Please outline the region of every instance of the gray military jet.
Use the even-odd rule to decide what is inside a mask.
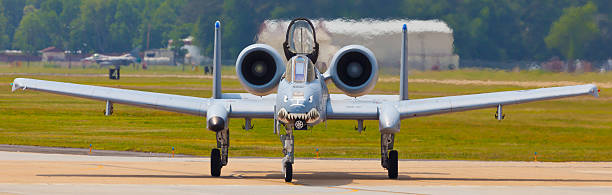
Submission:
[[[351,45],[342,48],[332,57],[329,70],[322,74],[315,66],[319,50],[313,25],[309,20],[302,18],[291,21],[286,34],[286,40],[283,45],[286,63],[278,52],[268,45],[256,44],[246,47],[239,55],[236,62],[236,72],[241,83],[249,93],[221,93],[221,51],[220,22],[215,23],[213,88],[211,98],[193,97],[95,86],[20,78],[15,79],[11,90],[28,89],[98,100],[106,102],[106,114],[111,115],[113,103],[125,104],[183,113],[206,117],[207,128],[216,133],[217,147],[211,150],[211,176],[220,176],[221,168],[228,164],[229,132],[228,125],[231,118],[245,118],[245,129],[251,128],[251,119],[258,118],[274,119],[274,133],[281,134],[280,129],[284,127],[284,132],[280,135],[283,145],[282,150],[285,154],[282,163],[285,182],[289,182],[293,179],[294,147],[294,131],[306,129],[327,120],[357,120],[359,131],[363,130],[363,120],[378,120],[381,139],[381,164],[388,172],[388,178],[398,178],[398,153],[394,148],[394,135],[400,131],[400,123],[402,119],[485,108],[497,108],[496,117],[499,121],[503,118],[502,106],[521,103],[590,94],[598,97],[598,88],[593,84],[549,88],[418,99],[408,99],[407,82],[406,53],[402,52],[399,95],[366,95],[374,86],[378,78],[378,66],[373,52],[363,46]],[[329,80],[346,94],[330,94],[327,85]],[[404,24],[402,50],[406,48],[406,28]]]
[[[131,64],[136,63],[136,58],[130,54],[126,54],[118,56],[110,56],[99,54],[96,53],[89,57],[82,59],[82,61],[86,61],[93,62],[100,64],[102,66],[126,66]]]

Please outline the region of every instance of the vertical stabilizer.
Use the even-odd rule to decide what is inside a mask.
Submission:
[[[221,86],[221,47],[220,22],[216,20],[215,25],[214,41],[213,68],[213,81],[212,98],[215,99],[221,99],[222,95]]]
[[[402,34],[402,41],[400,69],[400,95],[399,93],[400,100],[408,100],[408,77],[407,56],[407,28],[406,24],[403,25]]]

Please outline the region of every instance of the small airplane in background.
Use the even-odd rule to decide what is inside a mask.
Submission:
[[[589,94],[598,96],[598,88],[593,84],[466,95],[417,99],[408,99],[408,71],[406,61],[407,27],[403,25],[403,37],[399,95],[365,95],[377,84],[379,68],[373,52],[361,45],[349,45],[340,49],[333,57],[326,72],[321,72],[314,66],[318,57],[319,49],[314,28],[311,22],[304,18],[298,18],[291,21],[288,27],[283,45],[284,57],[270,46],[262,44],[254,44],[247,47],[240,53],[236,61],[236,70],[239,81],[249,93],[222,93],[221,82],[221,52],[220,21],[215,22],[212,98],[193,97],[59,82],[22,78],[16,78],[12,84],[12,90],[28,89],[98,100],[106,101],[106,115],[111,115],[113,103],[125,104],[189,114],[205,117],[207,129],[216,133],[217,148],[212,149],[210,159],[211,176],[220,176],[221,168],[228,164],[229,134],[229,122],[231,118],[245,118],[245,130],[251,128],[251,120],[255,118],[274,119],[274,133],[280,134],[284,156],[282,163],[285,182],[291,182],[293,177],[294,151],[294,131],[307,129],[327,120],[357,120],[357,130],[363,130],[363,120],[377,120],[379,125],[381,164],[388,171],[388,177],[394,179],[398,177],[398,152],[394,149],[394,135],[400,132],[401,119],[486,108],[497,108],[496,119],[503,120],[502,106],[542,100],[561,98]],[[330,94],[327,85],[331,81],[345,94]],[[284,134],[279,131],[284,128]]]
[[[128,53],[118,56],[109,56],[96,53],[91,56],[83,59],[80,61],[93,62],[97,63],[103,66],[125,66],[136,63],[136,58],[132,54]]]

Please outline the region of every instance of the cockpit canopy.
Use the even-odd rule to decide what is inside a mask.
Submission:
[[[314,50],[314,30],[305,20],[299,20],[289,27],[289,35],[288,39],[289,43],[289,51],[298,54],[311,54]]]
[[[316,75],[315,70],[313,63],[309,59],[309,58],[303,55],[299,55],[288,61],[288,62],[285,74],[285,78],[286,78],[288,82],[293,82],[297,83],[310,82],[314,80]]]
[[[307,56],[313,63],[316,63],[318,56],[319,45],[316,41],[316,34],[314,28],[312,24],[308,19],[302,18],[298,18],[293,20],[292,20],[287,30],[285,42],[283,44],[285,55],[288,61],[289,60],[298,54]]]

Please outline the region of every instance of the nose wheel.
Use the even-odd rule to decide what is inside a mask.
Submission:
[[[285,182],[291,182],[292,180],[292,175],[293,177],[292,170],[292,164],[290,162],[286,162],[284,165],[284,176]]]

